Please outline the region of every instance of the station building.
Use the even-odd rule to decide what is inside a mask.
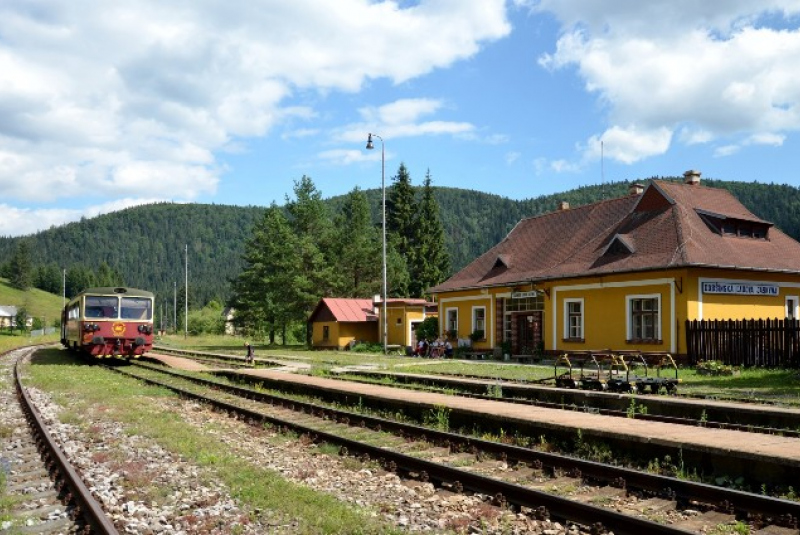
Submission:
[[[312,344],[313,348],[344,349],[356,342],[382,343],[381,331],[383,324],[383,302],[380,296],[376,296],[372,299],[362,298],[324,298],[320,300],[308,320],[312,335]],[[387,344],[396,348],[403,347],[413,347],[416,341],[415,334],[416,326],[427,318],[437,314],[437,305],[424,299],[408,298],[388,298],[386,305],[387,319],[386,324]]]
[[[557,211],[521,220],[502,241],[441,284],[429,289],[438,302],[441,334],[461,340],[469,337],[475,350],[494,350],[513,355],[526,355],[607,349],[686,354],[686,339],[682,334],[686,320],[797,318],[800,295],[800,243],[746,209],[729,191],[700,185],[700,172],[687,170],[683,181],[652,180],[646,185],[634,184],[627,196],[572,208],[563,202]]]

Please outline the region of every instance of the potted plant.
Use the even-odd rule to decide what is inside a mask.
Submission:
[[[474,343],[480,341],[485,340],[485,334],[483,330],[476,330],[469,334],[469,336],[470,340]]]

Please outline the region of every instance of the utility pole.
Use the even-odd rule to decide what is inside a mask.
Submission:
[[[188,336],[188,244],[185,244],[185,319],[185,332],[184,334],[185,340]]]
[[[174,292],[173,321],[173,325],[175,334],[177,334],[177,328],[178,330],[177,321],[177,284],[175,280],[174,283]]]

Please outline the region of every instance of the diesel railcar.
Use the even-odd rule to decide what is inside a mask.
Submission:
[[[84,290],[69,301],[62,312],[61,342],[67,348],[85,353],[96,358],[112,357],[123,358],[138,358],[153,347],[153,316],[154,294],[148,291],[127,287],[98,287]]]

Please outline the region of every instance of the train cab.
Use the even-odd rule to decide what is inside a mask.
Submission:
[[[62,344],[69,349],[77,350],[98,358],[109,357],[136,358],[153,348],[153,312],[154,294],[144,290],[126,287],[87,288],[69,301],[62,314]]]

